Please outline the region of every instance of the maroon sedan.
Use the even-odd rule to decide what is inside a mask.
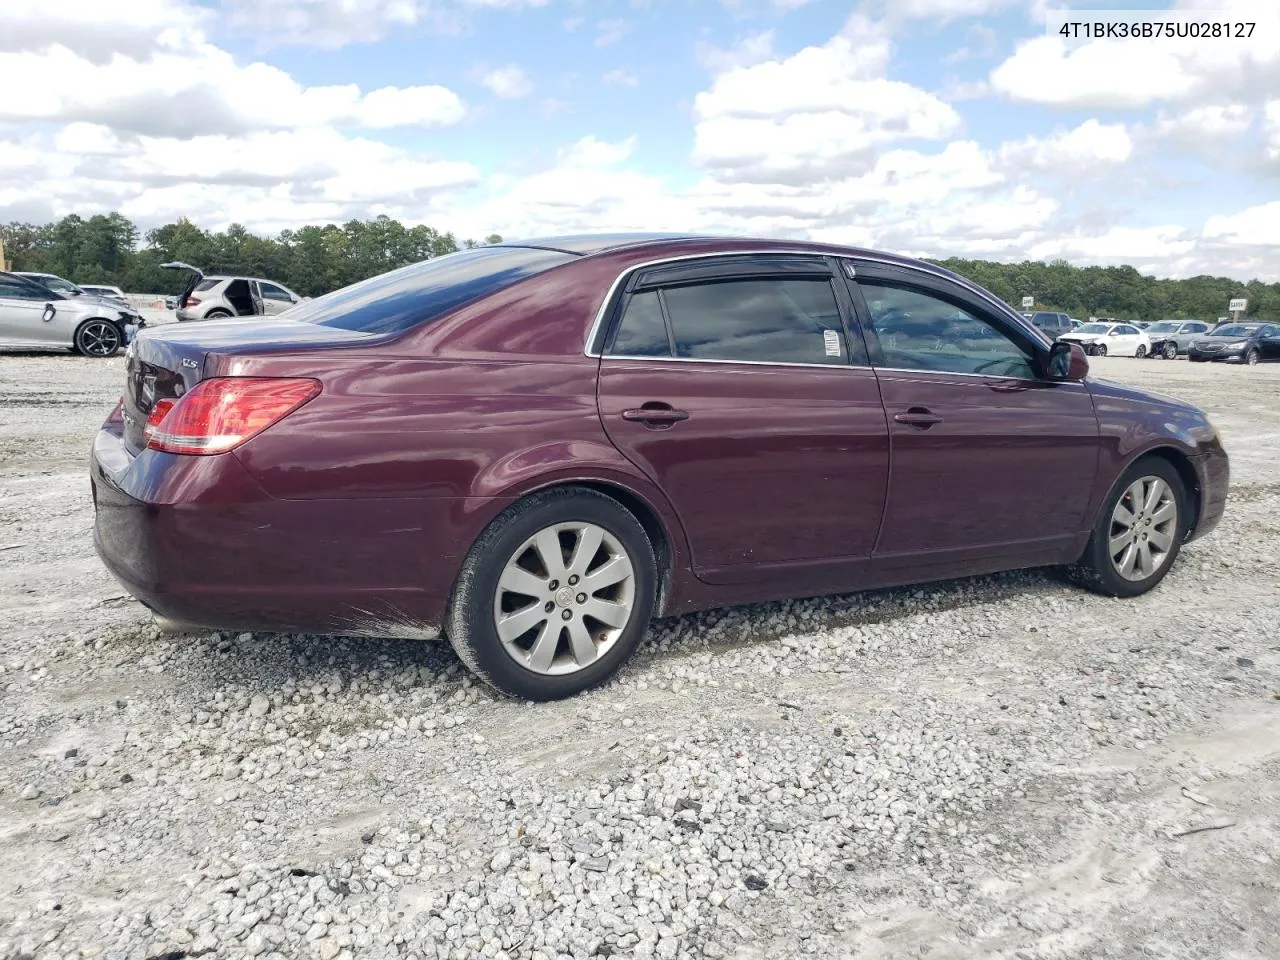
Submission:
[[[128,350],[126,392],[94,442],[92,465],[97,548],[113,574],[163,621],[188,627],[449,638],[465,664],[501,691],[541,700],[569,695],[607,679],[636,648],[651,617],[742,602],[839,592],[1044,565],[1066,565],[1084,585],[1115,597],[1142,594],[1164,578],[1183,543],[1212,529],[1223,512],[1229,469],[1217,432],[1198,408],[1091,378],[1079,346],[1053,342],[984,289],[933,265],[871,251],[780,241],[630,235],[562,238],[480,247],[414,265],[312,300],[267,323],[218,322],[146,331]]]

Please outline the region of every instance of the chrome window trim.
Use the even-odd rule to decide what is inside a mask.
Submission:
[[[699,363],[779,367],[796,367],[810,369],[833,370],[862,370],[870,372],[875,369],[868,364],[862,365],[850,363],[846,360],[839,363],[818,363],[783,361],[762,361],[713,358],[623,355],[611,354],[605,359],[656,362]]]
[[[622,270],[610,285],[586,336],[583,351],[584,356],[596,359],[602,358],[602,351],[592,351],[592,345],[600,332],[607,312],[619,288],[630,275],[636,271],[659,265],[688,260],[735,256],[759,256],[772,255],[834,258],[841,262],[848,278],[857,284],[855,261],[871,262],[953,283],[988,303],[1018,328],[1048,350],[1054,341],[1007,305],[976,284],[964,278],[951,276],[928,264],[906,264],[873,255],[795,248],[776,248],[768,249],[750,248],[737,250],[716,251],[668,256],[632,265]],[[723,361],[768,364],[769,361]],[[820,364],[790,364],[798,366],[827,366]],[[709,238],[689,238],[690,242]]]

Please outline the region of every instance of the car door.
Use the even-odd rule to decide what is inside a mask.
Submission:
[[[1189,322],[1183,324],[1179,329],[1174,339],[1179,352],[1187,352],[1192,341],[1208,332],[1208,325],[1200,322]]]
[[[0,342],[16,345],[70,344],[70,338],[63,333],[60,325],[46,318],[46,306],[54,304],[55,311],[61,298],[36,284],[14,276],[0,276]]]
[[[991,299],[955,281],[920,270],[853,260],[851,286],[886,409],[891,441],[890,483],[883,524],[875,547],[873,567],[885,572],[905,568],[936,575],[958,575],[1005,564],[1062,562],[1092,520],[1085,513],[1097,468],[1100,430],[1086,383],[1053,381],[1040,376],[1045,346],[1029,329]]]
[[[251,279],[247,281],[250,295],[251,303],[252,315],[257,316],[265,315],[266,311],[262,294],[260,281]]]
[[[850,338],[851,300],[826,257],[793,255],[739,256],[683,260],[636,270],[622,289],[603,346],[598,385],[600,415],[614,445],[666,492],[685,527],[697,576],[713,584],[768,579],[777,584],[823,567],[834,579],[809,576],[806,585],[855,586],[868,563],[881,520],[888,473],[888,432],[877,383],[860,337]]]
[[[1261,359],[1270,360],[1280,359],[1280,327],[1273,325],[1266,325],[1260,329],[1258,336],[1258,343],[1259,355]]]
[[[291,294],[283,288],[267,281],[259,281],[258,283],[263,309],[266,315],[277,315],[292,307],[295,301]]]

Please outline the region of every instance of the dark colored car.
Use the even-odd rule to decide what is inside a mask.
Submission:
[[[1070,317],[1066,313],[1046,311],[1036,311],[1029,316],[1032,324],[1042,331],[1051,339],[1055,339],[1065,333],[1070,332],[1073,328]]]
[[[94,441],[91,469],[98,551],[114,575],[164,622],[197,627],[411,637],[447,635],[465,663],[498,689],[537,700],[565,696],[605,680],[633,652],[651,617],[752,601],[849,591],[1044,565],[1067,565],[1084,585],[1114,596],[1137,596],[1162,580],[1183,542],[1211,530],[1223,513],[1229,466],[1215,429],[1197,408],[1087,376],[1088,362],[1078,345],[1055,343],[988,292],[946,270],[901,257],[833,246],[765,240],[616,236],[501,243],[430,260],[342,289],[261,324],[171,325],[139,337],[129,352],[123,397]]]
[[[1280,326],[1268,324],[1244,323],[1228,323],[1217,327],[1206,336],[1192,341],[1188,350],[1188,358],[1194,362],[1217,361],[1232,361],[1252,365],[1262,360],[1280,360]]]

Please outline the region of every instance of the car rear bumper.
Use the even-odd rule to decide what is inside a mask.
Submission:
[[[94,543],[103,563],[128,591],[167,624],[195,628],[418,638],[437,636],[452,583],[453,558],[436,555],[429,563],[422,501],[384,500],[284,501],[266,495],[234,455],[181,457],[149,450],[130,456],[117,425],[109,421],[94,441],[91,458],[91,482],[95,512]]]

